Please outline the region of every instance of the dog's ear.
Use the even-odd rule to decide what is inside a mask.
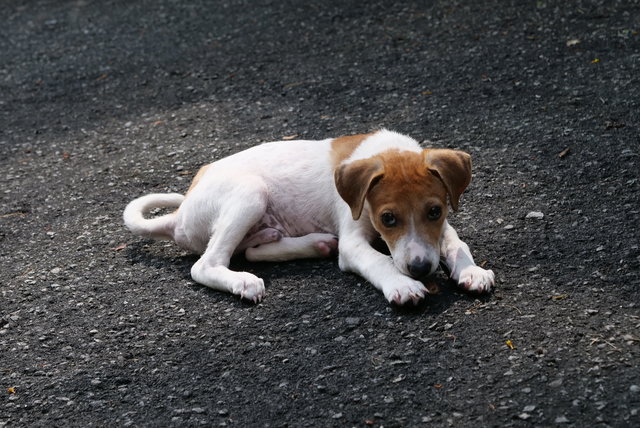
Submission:
[[[448,193],[451,205],[454,211],[458,211],[459,198],[471,181],[471,156],[464,152],[456,150],[444,149],[425,149],[423,153],[428,170],[441,179]]]
[[[353,219],[357,221],[360,217],[363,209],[365,199],[371,187],[382,177],[384,170],[383,163],[381,159],[374,157],[373,158],[363,159],[339,165],[334,172],[334,178],[336,187],[338,192],[344,201],[348,204],[351,209]]]

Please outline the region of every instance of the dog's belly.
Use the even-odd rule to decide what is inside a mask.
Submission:
[[[241,251],[249,247],[276,241],[284,237],[298,237],[307,235],[311,233],[334,233],[331,227],[315,217],[306,216],[299,212],[281,212],[277,214],[268,209],[262,218],[247,233],[237,249],[237,251]]]

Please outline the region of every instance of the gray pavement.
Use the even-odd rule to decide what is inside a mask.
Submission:
[[[604,426],[640,426],[639,194],[640,1],[426,1],[422,2],[170,1],[45,1],[3,2],[0,19],[0,427],[29,426]],[[122,228],[121,211],[129,200],[148,192],[184,192],[199,166],[261,142],[289,137],[318,139],[368,131],[382,126],[408,134],[429,145],[467,150],[473,157],[475,178],[450,220],[481,262],[497,274],[497,288],[489,297],[461,293],[440,274],[435,280],[441,291],[416,308],[394,308],[366,281],[340,272],[335,259],[259,265],[235,259],[235,268],[249,270],[267,280],[267,298],[256,306],[197,285],[188,276],[195,258],[169,243],[140,239]]]

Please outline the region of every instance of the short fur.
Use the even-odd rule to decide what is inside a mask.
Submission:
[[[488,292],[494,284],[494,272],[476,266],[467,246],[446,221],[447,200],[456,211],[460,197],[471,180],[471,159],[467,153],[445,149],[421,149],[416,140],[384,129],[373,133],[318,141],[286,141],[263,144],[217,161],[200,169],[186,195],[174,194],[150,194],[134,200],[126,207],[123,215],[126,226],[136,234],[161,239],[171,239],[183,248],[202,255],[191,269],[192,278],[197,282],[215,289],[230,292],[255,302],[260,301],[265,293],[263,280],[247,272],[235,272],[228,268],[231,256],[242,252],[249,261],[282,261],[302,258],[327,257],[338,252],[340,269],[361,275],[381,291],[389,301],[399,304],[416,303],[424,298],[427,291],[420,279],[436,270],[441,257],[449,268],[451,278],[468,291]],[[178,207],[175,212],[151,219],[144,219],[143,213],[155,207]],[[378,252],[369,244],[380,235],[390,249],[391,257]]]

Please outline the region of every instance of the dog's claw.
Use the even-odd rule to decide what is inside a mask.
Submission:
[[[486,270],[475,265],[473,266],[469,266],[462,270],[459,277],[458,283],[460,287],[470,292],[480,293],[489,292],[495,284],[495,276],[492,270]]]
[[[388,301],[397,305],[404,305],[410,302],[414,305],[419,304],[424,298],[427,293],[427,290],[422,283],[407,277],[406,279],[403,279],[401,284],[396,284],[386,293]]]
[[[238,280],[233,287],[233,293],[240,296],[240,298],[251,301],[255,304],[261,301],[265,293],[265,289],[263,280],[252,274],[245,272],[240,272],[239,275]]]

